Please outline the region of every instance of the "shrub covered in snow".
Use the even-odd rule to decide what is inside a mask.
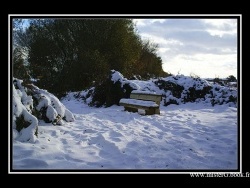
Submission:
[[[179,104],[189,102],[203,102],[210,103],[213,105],[217,104],[221,105],[224,104],[229,103],[229,105],[235,105],[237,101],[237,91],[231,88],[222,86],[218,84],[211,84],[205,80],[200,78],[196,78],[180,75],[175,76],[170,76],[166,78],[162,78],[155,81],[155,83],[158,87],[166,92],[165,96],[164,105],[175,104]]]
[[[38,119],[44,120],[47,123],[52,123],[55,125],[59,125],[63,124],[63,120],[69,122],[74,120],[73,114],[52,94],[33,85],[23,85],[21,80],[17,79],[13,79],[13,138],[22,141],[29,141],[34,142],[38,133]]]
[[[194,102],[198,99],[205,99],[206,94],[210,91],[211,87],[209,83],[205,80],[198,78],[189,77],[181,75],[176,75],[178,76],[170,76],[166,78],[162,78],[155,81],[155,82],[162,90],[163,88],[166,93],[165,104],[166,106],[170,104],[177,104],[189,102]]]
[[[32,88],[33,95],[36,106],[34,110],[37,115],[40,119],[42,119],[47,123],[51,123],[61,125],[63,120],[68,121],[66,122],[74,121],[74,117],[73,116],[65,107],[59,100],[59,99],[52,94],[33,85],[30,85],[30,88]]]
[[[207,94],[206,99],[210,101],[212,105],[218,104],[220,105],[230,103],[228,104],[233,106],[236,105],[237,101],[237,90],[229,87],[222,86],[218,84],[214,84],[212,88],[209,92],[209,94]]]
[[[172,94],[177,97],[180,98],[183,90],[185,88],[182,86],[177,84],[177,83],[170,81],[165,80],[161,78],[159,80],[158,78],[155,82],[155,83],[159,88],[160,89],[165,91],[166,92],[171,91]]]
[[[132,90],[136,90],[140,87],[132,81],[125,79],[122,74],[117,71],[113,70],[111,70],[110,74],[106,80],[105,80],[100,84],[95,87],[88,90],[87,90],[83,96],[84,100],[91,106],[94,106],[99,107],[104,105],[104,106],[108,107],[114,104],[118,105],[121,98],[129,98]]]
[[[196,77],[193,77],[181,75],[165,77],[166,78],[151,79],[147,81],[139,80],[129,80],[123,77],[123,75],[117,71],[112,70],[108,78],[100,84],[87,90],[81,92],[77,94],[75,93],[76,98],[82,97],[88,105],[98,107],[104,105],[107,107],[116,104],[118,105],[121,98],[129,98],[132,90],[136,90],[154,92],[163,96],[164,105],[167,106],[171,104],[181,104],[189,102],[200,102],[209,103],[212,105],[217,105],[228,104],[232,106],[236,106],[237,100],[237,89],[217,84],[209,83],[207,80]]]

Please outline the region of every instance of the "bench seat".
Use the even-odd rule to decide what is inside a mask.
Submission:
[[[138,111],[143,110],[145,111],[145,115],[147,115],[160,114],[159,107],[160,106],[153,101],[146,101],[134,99],[121,99],[119,103],[122,106],[124,106],[125,111],[134,112],[140,112]]]

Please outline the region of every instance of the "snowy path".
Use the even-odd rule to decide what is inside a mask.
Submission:
[[[67,123],[63,126],[55,126],[43,123],[39,125],[39,138],[34,144],[13,141],[13,169],[123,169],[237,169],[237,108],[222,106],[209,107],[202,104],[171,105],[167,107],[160,106],[161,115],[143,116],[136,113],[132,113],[123,111],[123,107],[115,106],[108,108],[91,108],[84,104],[77,101],[63,101],[66,107],[74,113],[76,121],[71,123]]]

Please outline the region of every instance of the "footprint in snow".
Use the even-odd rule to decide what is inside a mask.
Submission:
[[[84,129],[83,133],[95,133],[97,132],[91,129]]]
[[[46,163],[45,161],[36,159],[27,158],[25,159],[24,159],[20,161],[21,165],[19,165],[23,168],[44,168],[48,167],[47,161]]]
[[[143,138],[143,141],[146,142],[150,142],[150,139],[146,138]]]
[[[121,133],[114,131],[110,131],[109,133],[110,137],[122,137],[123,135]]]
[[[164,137],[162,135],[158,135],[158,138],[161,139]]]
[[[61,142],[64,144],[68,144],[67,140],[63,138],[62,137]]]
[[[185,133],[181,135],[183,138],[188,139],[194,139],[192,137],[187,134],[186,135]]]

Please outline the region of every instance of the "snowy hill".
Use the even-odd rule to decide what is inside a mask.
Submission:
[[[152,79],[147,81],[126,79],[118,71],[112,71],[110,76],[104,84],[84,91],[68,93],[66,97],[59,102],[52,94],[33,86],[35,93],[31,94],[21,85],[21,81],[17,80],[13,87],[13,109],[15,104],[19,107],[14,112],[14,120],[22,114],[25,120],[30,119],[31,130],[21,129],[29,135],[36,133],[39,137],[33,136],[22,139],[22,131],[15,130],[17,126],[13,126],[13,131],[16,135],[13,141],[13,169],[103,169],[155,169],[176,170],[203,169],[228,170],[237,169],[238,144],[237,121],[237,90],[215,84],[211,84],[201,79],[182,76],[174,76],[158,79]],[[122,106],[114,105],[122,97],[128,97],[131,90],[152,91],[162,95],[163,99],[160,106],[160,115],[143,116],[139,114],[125,111]],[[107,96],[106,86],[111,92],[112,101]],[[97,95],[102,96],[105,100],[100,101]],[[22,142],[29,139],[34,142]],[[34,110],[40,112],[38,117]],[[60,123],[64,126],[53,126]],[[45,112],[41,106],[47,107]],[[107,103],[111,106],[105,109]],[[90,106],[99,106],[99,108]]]

